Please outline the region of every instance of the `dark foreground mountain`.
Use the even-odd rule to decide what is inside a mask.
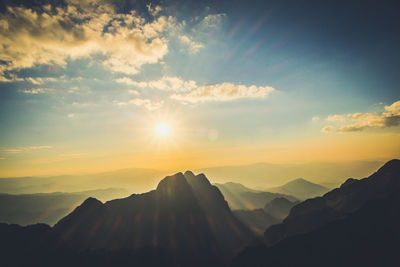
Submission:
[[[290,195],[302,200],[315,197],[320,196],[329,191],[329,189],[321,185],[314,183],[313,183],[302,178],[298,178],[298,179],[293,180],[281,186],[268,189],[272,192]]]
[[[332,267],[341,266],[379,266],[392,267],[399,266],[398,252],[400,251],[400,194],[396,193],[386,198],[382,198],[367,202],[361,209],[343,219],[340,219],[327,224],[320,228],[307,234],[297,235],[286,239],[274,246],[268,248],[263,245],[248,248],[239,255],[234,261],[233,266],[272,266],[276,267],[287,266],[299,266],[303,267],[318,266]]]
[[[69,247],[60,242],[60,237],[48,225],[42,224],[29,225],[24,227],[17,225],[12,225],[0,223],[0,266],[11,267],[29,266],[52,267],[69,267],[73,266],[78,267],[101,267],[150,266],[176,266],[173,258],[164,251],[156,248],[147,247],[134,250],[117,251],[97,250],[93,250],[79,251]]]
[[[6,238],[1,241],[3,251],[7,251],[6,259],[11,263],[20,261],[34,265],[27,257],[20,257],[26,253],[43,266],[41,257],[33,255],[29,250],[32,246],[39,256],[59,258],[60,262],[67,256],[66,262],[77,260],[81,266],[107,266],[103,263],[115,260],[121,264],[112,264],[108,266],[129,266],[134,263],[140,266],[220,266],[225,264],[234,254],[252,241],[254,237],[253,233],[233,215],[219,190],[210,184],[204,175],[195,175],[189,171],[184,174],[180,173],[164,178],[153,191],[103,203],[91,197],[85,201],[70,214],[58,222],[53,228],[43,225],[30,226],[26,228],[9,225],[2,225],[3,233]],[[18,249],[6,248],[8,243],[14,244]],[[58,266],[57,262],[51,261],[47,266]],[[99,259],[104,259],[99,264]]]
[[[223,184],[215,184],[219,189],[224,196],[229,205],[232,210],[245,210],[262,209],[269,202],[278,197],[284,197],[292,201],[296,201],[297,199],[289,195],[254,190],[246,187],[241,184],[237,183],[228,182]]]
[[[392,160],[388,162],[375,173],[369,177],[360,180],[350,179],[343,184],[340,188],[337,188],[327,193],[322,197],[307,200],[293,207],[288,215],[285,219],[282,224],[272,226],[265,232],[265,236],[267,244],[271,245],[285,238],[295,235],[309,232],[329,222],[346,216],[351,213],[356,211],[362,207],[367,201],[389,196],[391,193],[400,191],[400,160]]]
[[[290,214],[281,224],[272,226],[265,232],[266,244],[248,248],[241,253],[234,261],[234,266],[398,266],[398,253],[400,246],[400,160],[392,160],[387,163],[375,173],[369,177],[361,180],[349,179],[340,187],[318,198],[308,200],[292,208]]]

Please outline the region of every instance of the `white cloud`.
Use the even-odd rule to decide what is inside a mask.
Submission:
[[[151,81],[148,83],[149,87],[165,91],[182,92],[189,91],[195,89],[197,86],[196,82],[192,80],[184,80],[179,77],[175,77],[165,76],[158,80]]]
[[[326,126],[321,129],[321,132],[326,133],[328,133],[334,131],[334,130],[333,126],[329,126],[331,125],[327,126]]]
[[[129,103],[138,106],[142,106],[146,108],[146,109],[150,111],[158,109],[162,107],[164,103],[164,101],[155,101],[148,99],[138,98],[136,98],[129,101]]]
[[[203,19],[200,24],[203,29],[206,28],[204,29],[216,28],[220,26],[222,22],[226,17],[226,14],[222,13],[218,14],[210,14],[203,18]]]
[[[313,118],[312,116],[312,121],[315,122],[320,120],[320,117],[316,116],[314,116]]]
[[[123,106],[134,105],[138,106],[143,107],[150,111],[156,110],[162,107],[164,103],[164,100],[156,101],[150,99],[142,98],[134,98],[127,102],[119,101],[114,101],[114,104],[121,107]]]
[[[188,46],[190,53],[196,54],[204,45],[202,43],[196,42],[189,36],[185,35],[181,35],[180,38],[181,42]]]
[[[168,43],[165,32],[170,28],[174,27],[175,19],[171,17],[160,16],[149,22],[133,11],[128,14],[118,14],[113,6],[106,1],[84,1],[68,0],[65,8],[57,7],[53,11],[49,5],[43,7],[43,11],[39,12],[23,7],[8,7],[7,12],[0,14],[0,60],[8,63],[0,65],[0,76],[4,82],[11,79],[3,76],[6,71],[32,67],[38,64],[54,64],[65,66],[68,59],[86,58],[94,54],[103,54],[106,58],[103,64],[113,71],[131,74],[137,73],[143,64],[156,63],[168,52]],[[40,81],[31,80],[35,83]]]
[[[52,77],[26,77],[28,78],[24,78],[24,80],[36,85],[40,85],[46,82],[53,82],[57,81],[57,79]]]
[[[159,79],[146,82],[142,81],[135,81],[130,78],[126,77],[116,79],[116,82],[121,83],[141,88],[146,88],[144,87],[151,88],[166,91],[181,92],[188,91],[192,90],[197,87],[196,81],[190,80],[183,80],[182,78],[173,76],[164,76]]]
[[[346,116],[340,115],[331,115],[327,117],[326,120],[327,121],[344,121],[346,118]]]
[[[138,82],[131,79],[127,77],[122,77],[124,78],[119,78],[115,80],[118,83],[122,83],[128,85],[142,88],[144,87],[148,87],[148,83],[146,82]]]
[[[147,8],[149,12],[154,18],[155,15],[156,17],[158,13],[162,11],[162,7],[158,5],[153,7],[151,4],[151,3],[147,5]]]
[[[189,102],[193,103],[197,102],[214,101],[226,101],[244,98],[264,98],[269,96],[275,89],[269,86],[257,86],[253,85],[249,86],[231,83],[223,83],[211,85],[200,86],[193,80],[183,80],[182,78],[174,76],[164,76],[157,80],[148,81],[146,82],[133,80],[127,77],[117,79],[116,82],[143,88],[149,88],[161,90],[175,93],[170,96],[170,98],[184,102]]]
[[[244,85],[240,85],[232,83],[222,83],[213,85],[201,86],[186,94],[175,94],[171,96],[171,98],[179,100],[193,103],[197,102],[212,101],[226,101],[238,99],[243,98],[264,98],[269,96],[275,89],[269,86],[257,86],[253,85],[249,86]]]
[[[335,121],[339,122],[343,124],[336,129],[330,126],[329,130],[339,132],[353,132],[360,131],[371,128],[383,128],[400,126],[400,101],[397,101],[392,104],[384,107],[384,111],[380,113],[354,113],[343,115],[331,115],[326,118],[327,121]]]
[[[26,89],[19,91],[25,94],[35,95],[40,94],[51,93],[55,93],[56,91],[56,89],[52,88],[29,88],[31,89]]]
[[[11,73],[6,76],[5,77],[3,72],[5,67],[0,65],[0,82],[7,82],[5,83],[12,82],[20,82],[25,80],[22,78],[17,77],[16,75]]]
[[[128,92],[135,95],[139,95],[140,93],[136,90],[131,89],[129,90],[128,91]]]

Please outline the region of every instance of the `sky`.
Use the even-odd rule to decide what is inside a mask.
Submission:
[[[221,165],[236,165],[260,162],[283,163],[370,161],[382,161],[400,157],[400,51],[400,22],[395,1],[209,1],[137,1],[121,0],[7,1],[0,3],[0,177],[96,172],[135,167],[174,170],[195,169]],[[160,124],[168,127],[165,133],[158,131]]]

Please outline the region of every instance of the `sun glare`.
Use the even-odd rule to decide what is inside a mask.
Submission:
[[[169,135],[171,131],[171,127],[167,123],[163,122],[164,123],[160,123],[156,125],[155,130],[156,134],[160,136],[167,136]]]

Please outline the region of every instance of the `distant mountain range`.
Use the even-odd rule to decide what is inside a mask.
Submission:
[[[276,198],[280,197],[284,197],[292,201],[298,200],[292,196],[279,193],[273,193],[264,191],[260,191],[248,188],[241,184],[237,183],[227,182],[229,183],[220,184],[216,183],[215,186],[218,187],[221,192],[224,196],[229,205],[232,210],[236,210],[240,209],[244,210],[248,210],[264,208],[266,204]]]
[[[266,229],[272,225],[280,223],[282,220],[273,216],[262,209],[254,209],[252,210],[234,210],[233,213],[237,218],[245,224],[257,235],[262,236]]]
[[[76,192],[92,190],[97,190],[100,188],[123,188],[132,192],[145,192],[150,190],[156,186],[160,177],[167,174],[167,172],[152,169],[130,168],[115,171],[91,174],[73,175],[64,175],[45,177],[28,177],[6,178],[0,178],[0,193],[15,194],[31,194],[42,193],[65,192]]]
[[[261,209],[236,210],[232,212],[218,187],[212,185],[204,174],[195,175],[189,171],[168,176],[161,180],[155,190],[105,202],[92,198],[88,198],[53,227],[43,224],[23,226],[0,223],[0,265],[5,266],[97,266],[229,266],[275,266],[398,266],[398,254],[400,239],[400,160],[393,160],[388,162],[370,177],[359,180],[349,179],[339,187],[323,195],[297,203],[280,196],[274,198]],[[229,185],[237,191],[257,194],[261,192],[235,184]],[[267,228],[262,239],[255,234]]]
[[[292,208],[293,207],[299,203],[299,201],[293,201],[293,202],[283,197],[278,197],[267,203],[264,208],[264,211],[274,217],[280,220],[282,220],[286,218]]]
[[[281,186],[272,188],[269,188],[268,191],[287,195],[290,195],[302,200],[315,197],[320,196],[329,191],[329,189],[321,185],[307,181],[307,180],[300,178],[293,180]]]
[[[272,187],[276,187],[299,177],[303,177],[310,181],[323,185],[327,185],[331,188],[339,185],[349,177],[360,178],[368,176],[379,167],[383,165],[383,162],[359,162],[337,163],[281,164],[260,163],[240,166],[222,166],[202,169],[197,171],[205,174],[213,179],[213,183],[237,182],[265,191]],[[124,188],[132,192],[138,193],[148,191],[156,187],[160,177],[167,175],[170,171],[140,168],[130,168],[113,171],[89,174],[62,175],[43,177],[0,178],[0,193],[15,194],[27,194],[61,192],[74,192],[92,190],[111,187]]]
[[[321,197],[306,200],[292,208],[287,218],[281,224],[273,225],[265,231],[265,245],[250,247],[241,253],[234,261],[234,266],[398,266],[398,254],[400,238],[400,180],[400,160],[393,160],[388,162],[370,177],[359,180],[349,179],[339,188],[333,190]]]
[[[253,188],[257,188],[266,191],[272,187],[276,187],[295,179],[299,177],[303,177],[312,182],[324,185],[329,185],[330,188],[336,187],[345,181],[348,177],[358,178],[362,178],[370,175],[378,168],[382,166],[385,162],[373,161],[356,161],[354,162],[321,163],[285,164],[259,163],[239,166],[221,166],[199,169],[198,172],[205,173],[208,177],[212,177],[214,182],[220,183],[231,182],[243,183]]]
[[[107,189],[103,189],[79,192],[64,193],[62,192],[49,193],[27,194],[16,195],[6,194],[0,194],[0,222],[11,223],[15,223],[21,225],[25,225],[39,223],[45,223],[51,225],[55,224],[60,219],[69,213],[88,197],[94,197],[102,200],[103,201],[124,197],[129,195],[127,190],[116,188],[109,188]]]

